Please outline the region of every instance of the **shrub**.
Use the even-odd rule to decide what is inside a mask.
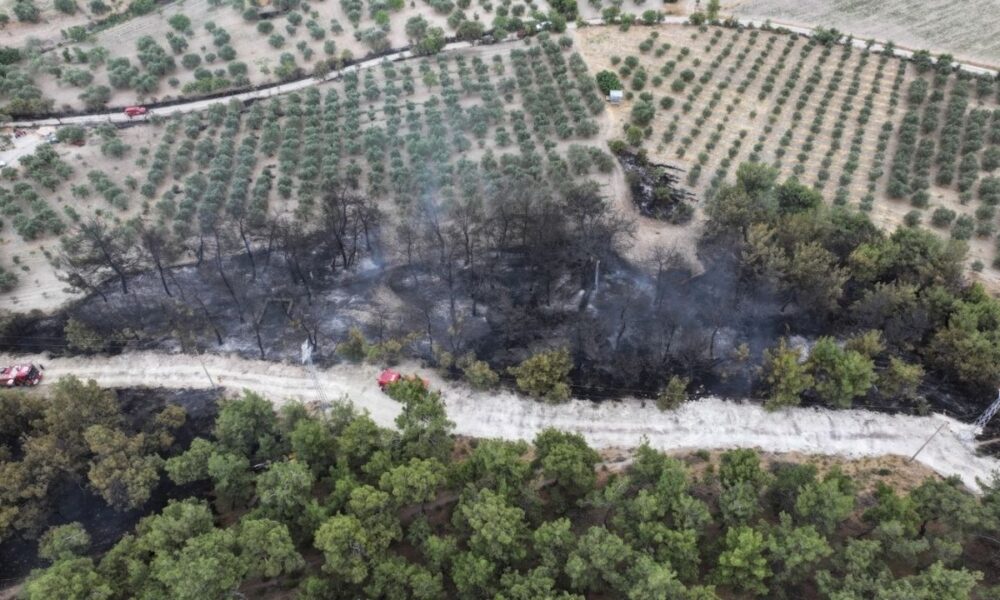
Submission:
[[[984,177],[981,182],[978,191],[980,200],[989,205],[995,205],[1000,204],[1000,178],[996,177]]]
[[[133,0],[129,6],[129,11],[134,15],[139,16],[147,14],[153,11],[156,6],[156,0]]]
[[[121,158],[127,153],[130,148],[131,147],[117,138],[112,138],[101,144],[101,150],[102,154],[115,158]]]
[[[630,145],[636,146],[640,144],[644,136],[643,131],[640,127],[633,125],[629,125],[625,131],[626,139]]]
[[[66,323],[64,327],[64,333],[67,343],[70,348],[89,353],[103,351],[109,348],[114,340],[100,332],[93,329],[84,323],[74,318],[70,318]]]
[[[79,97],[88,110],[98,110],[106,106],[111,97],[111,90],[107,86],[101,85],[90,85]]]
[[[233,62],[227,65],[227,70],[230,76],[235,78],[237,77],[246,76],[248,69],[246,63],[242,62]]]
[[[952,228],[951,235],[952,238],[958,240],[967,240],[972,237],[972,235],[975,229],[975,223],[973,219],[965,214],[957,218]]]
[[[666,386],[658,394],[656,400],[657,407],[662,411],[673,410],[681,406],[688,398],[686,391],[691,379],[674,375],[671,377]]]
[[[464,379],[474,388],[483,390],[495,387],[499,381],[499,375],[490,368],[489,364],[484,361],[479,360],[475,360],[473,356],[468,355],[459,360],[458,366],[462,369]]]
[[[655,114],[655,107],[649,102],[644,100],[640,100],[633,105],[631,112],[631,121],[637,125],[642,126],[648,125],[652,120]]]
[[[981,163],[982,170],[989,172],[996,170],[1000,165],[1000,146],[991,146],[984,152]]]
[[[261,21],[257,23],[256,28],[258,32],[262,34],[267,35],[273,32],[274,26],[270,21]]]
[[[955,211],[944,207],[938,207],[932,214],[931,221],[932,225],[941,228],[949,226],[956,217]]]
[[[345,359],[354,362],[359,362],[363,360],[367,354],[368,349],[368,345],[363,335],[360,330],[356,328],[352,328],[348,333],[348,338],[336,346],[336,352]]]
[[[39,10],[32,0],[16,0],[13,7],[13,11],[17,19],[22,22],[26,22],[35,23],[39,21],[40,15],[40,11]]]
[[[89,70],[70,68],[71,69],[66,69],[62,72],[61,79],[67,83],[76,87],[83,87],[89,85],[93,80],[93,75]]]
[[[137,40],[138,56],[139,61],[149,73],[158,77],[162,76],[175,69],[174,59],[166,53],[166,52],[151,36],[142,36]]]
[[[484,27],[481,22],[467,20],[460,23],[455,32],[457,37],[462,40],[471,41],[481,38],[484,33]]]
[[[387,50],[390,45],[386,31],[377,27],[370,27],[356,33],[355,37],[370,48],[374,52],[381,52]]]
[[[86,130],[82,127],[78,125],[68,125],[57,130],[56,135],[59,142],[66,143],[80,142],[86,140]]]
[[[192,54],[187,54],[182,57],[181,62],[182,66],[187,69],[192,70],[200,66],[201,62],[201,58],[199,54],[190,53]]]
[[[622,90],[622,85],[618,77],[614,72],[607,70],[601,70],[596,76],[597,85],[605,95],[609,94],[611,90]]]
[[[169,25],[174,29],[180,32],[184,32],[189,30],[191,23],[190,18],[180,12],[170,17],[168,21]]]
[[[558,349],[537,353],[521,362],[517,367],[508,367],[508,372],[515,378],[518,389],[532,396],[539,397],[551,402],[560,402],[570,399],[570,390],[568,376],[573,366],[568,349]]]
[[[54,8],[63,13],[71,15],[77,11],[77,6],[74,0],[55,0],[53,4]]]
[[[8,292],[14,289],[18,283],[18,276],[15,272],[9,271],[2,267],[0,267],[0,292]]]
[[[647,77],[646,71],[641,67],[636,70],[632,78],[631,86],[634,91],[639,91],[643,89],[645,85]]]

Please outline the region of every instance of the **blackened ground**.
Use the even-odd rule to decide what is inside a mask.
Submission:
[[[577,395],[595,398],[654,393],[671,373],[684,372],[708,393],[746,397],[756,359],[781,336],[799,331],[808,336],[813,324],[787,309],[771,289],[744,285],[735,260],[725,252],[704,248],[702,253],[707,270],[696,277],[684,267],[666,265],[656,273],[637,268],[611,255],[597,261],[565,265],[542,285],[519,256],[493,256],[488,276],[474,282],[465,270],[449,285],[435,269],[420,264],[380,267],[370,265],[355,272],[332,271],[328,258],[315,253],[303,270],[311,273],[308,287],[296,277],[276,252],[270,261],[258,255],[255,276],[243,256],[228,258],[223,267],[237,299],[210,262],[173,268],[168,278],[169,297],[155,272],[132,275],[127,296],[115,280],[103,286],[104,297],[93,294],[59,315],[22,326],[17,348],[71,352],[59,327],[70,316],[103,333],[115,332],[130,348],[234,353],[249,358],[298,361],[307,338],[315,343],[314,361],[325,365],[337,360],[335,349],[351,328],[359,327],[371,341],[413,334],[412,350],[424,358],[433,359],[432,346],[460,355],[470,351],[500,371],[543,347],[568,346],[578,367],[574,374]],[[752,359],[742,364],[733,360],[734,349],[746,343]]]
[[[0,334],[0,350],[13,353],[33,353],[46,351],[58,354],[62,352],[65,347],[64,325],[68,317],[67,312],[63,311],[49,316],[40,313],[14,314],[8,317]]]
[[[633,153],[623,150],[616,154],[625,172],[627,182],[632,193],[633,200],[643,215],[676,224],[683,224],[690,221],[694,213],[693,203],[695,199],[693,195],[679,187],[679,169],[671,166],[652,163],[642,154]]]
[[[542,348],[567,347],[574,356],[573,395],[597,399],[631,396],[652,397],[674,373],[690,377],[695,393],[742,399],[759,395],[754,386],[764,350],[785,336],[799,339],[804,345],[824,334],[842,338],[853,332],[853,323],[817,319],[802,311],[772,287],[743,276],[731,244],[707,240],[698,249],[704,272],[695,276],[677,261],[639,268],[613,255],[563,261],[539,276],[540,266],[518,252],[490,256],[488,268],[459,268],[450,282],[434,264],[364,264],[354,271],[336,270],[330,257],[316,251],[302,257],[296,270],[279,251],[256,255],[254,271],[244,255],[224,259],[225,281],[212,261],[173,268],[167,278],[171,296],[167,296],[156,272],[132,275],[127,296],[113,279],[102,288],[107,301],[95,293],[60,315],[22,324],[17,347],[69,352],[59,327],[69,315],[104,333],[116,332],[129,348],[173,351],[231,353],[250,358],[298,362],[307,339],[316,344],[312,359],[321,366],[338,362],[336,347],[355,326],[374,341],[411,335],[407,351],[432,362],[438,349],[456,356],[471,352],[501,372]],[[858,399],[855,406],[894,412],[919,413],[929,409],[970,421],[989,404],[993,397],[973,397],[931,374],[923,386],[926,405],[888,403],[875,395]],[[738,350],[745,346],[747,360],[738,360]]]
[[[91,552],[96,554],[105,552],[136,525],[143,516],[161,511],[170,500],[194,496],[205,497],[212,487],[205,483],[177,486],[164,476],[148,502],[138,509],[122,512],[112,509],[96,494],[90,490],[85,477],[79,481],[66,478],[49,492],[50,512],[46,528],[79,521],[90,534],[92,542]],[[219,392],[208,390],[121,389],[117,391],[123,414],[127,417],[126,430],[136,432],[149,422],[149,417],[170,404],[178,404],[186,409],[188,416],[186,423],[176,434],[174,447],[164,456],[174,456],[187,448],[194,437],[208,435],[215,420]],[[47,563],[37,557],[37,540],[17,537],[0,542],[0,586],[23,578],[34,568],[43,566]]]

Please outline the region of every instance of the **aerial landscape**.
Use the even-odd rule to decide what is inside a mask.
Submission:
[[[0,600],[231,599],[742,600],[752,598],[855,600],[987,600],[1000,598],[1000,341],[1000,7],[992,0],[961,3],[831,0],[0,0],[0,485]]]

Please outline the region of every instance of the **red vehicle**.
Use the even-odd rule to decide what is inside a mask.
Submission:
[[[21,365],[14,365],[0,369],[0,385],[8,388],[26,386],[30,387],[38,385],[42,379],[41,367],[30,364],[23,364]]]
[[[147,112],[147,108],[140,106],[129,106],[124,109],[125,114],[130,118],[137,116],[145,115]]]
[[[421,383],[425,389],[429,387],[429,382],[426,380],[416,375],[409,375],[405,376],[390,368],[385,368],[380,374],[377,380],[380,389],[384,391],[388,385],[398,382],[402,380],[415,381]]]

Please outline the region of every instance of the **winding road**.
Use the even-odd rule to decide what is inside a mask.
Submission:
[[[167,116],[203,110],[217,104],[225,104],[235,99],[242,102],[272,97],[296,91],[337,79],[346,73],[378,66],[384,61],[395,62],[409,59],[415,56],[410,50],[401,50],[393,53],[362,61],[338,71],[333,71],[322,77],[307,77],[286,83],[248,91],[207,99],[194,100],[153,109],[146,115],[138,117],[128,117],[122,111],[100,112],[62,117],[6,122],[5,126],[21,128],[105,123],[143,122],[154,116]],[[743,26],[757,28],[771,27],[784,29],[798,35],[813,36],[816,32],[815,28],[769,20],[738,18],[738,22]],[[966,63],[956,62],[954,67],[972,74],[996,77],[999,70]],[[670,25],[682,25],[690,22],[687,16],[666,16],[659,23]],[[468,41],[448,43],[442,51],[447,52],[469,48],[474,45]],[[912,58],[914,50],[896,46],[893,53],[900,58]],[[603,19],[592,19],[581,22],[583,26],[608,26]],[[851,38],[851,44],[857,48],[866,48],[869,44],[867,40]],[[869,49],[877,52],[885,49],[885,42],[875,40]],[[516,42],[517,37],[513,35],[497,44],[508,44]],[[575,29],[580,25],[570,22],[568,29]]]
[[[978,489],[977,479],[988,481],[1000,468],[1000,461],[974,453],[972,426],[940,415],[921,417],[882,414],[861,410],[792,409],[771,413],[756,405],[707,398],[686,404],[676,411],[662,412],[635,399],[597,403],[581,400],[554,405],[529,400],[506,391],[479,392],[441,380],[435,373],[421,371],[442,394],[457,433],[476,437],[530,440],[547,426],[580,433],[596,448],[632,448],[647,440],[655,448],[665,450],[755,447],[774,452],[798,452],[858,457],[891,454],[909,456],[920,450],[917,460],[944,476],[957,475],[972,489]],[[50,359],[44,356],[0,356],[0,363],[39,362],[47,366],[45,386],[67,374],[94,380],[105,387],[132,387],[205,388],[219,385],[230,391],[254,390],[278,404],[293,399],[325,402],[344,398],[367,410],[378,424],[391,427],[400,406],[381,393],[375,384],[376,367],[345,365],[317,371],[300,366],[213,355],[199,357],[190,355],[132,352],[113,357],[79,357]],[[385,61],[402,61],[414,56],[405,50],[359,63],[321,78],[309,77],[273,87],[157,108],[150,114],[167,115],[203,110],[215,104],[260,99],[304,89],[334,79],[349,71],[374,67]],[[122,112],[106,112],[66,117],[12,122],[6,125],[20,128],[130,121]],[[973,74],[996,75],[996,70],[961,63],[956,66]],[[813,29],[771,22],[800,35],[814,35]],[[447,44],[445,52],[472,47],[467,41]],[[740,19],[743,25],[761,27],[765,22],[754,19]],[[664,24],[687,23],[685,17],[666,17]],[[914,52],[897,47],[896,54],[908,59]],[[852,40],[855,47],[866,47],[865,40]],[[602,20],[591,20],[586,26],[604,25]],[[871,49],[880,51],[884,46],[877,42]],[[921,447],[939,427],[940,432]]]
[[[833,410],[805,408],[768,412],[758,405],[707,398],[687,403],[676,411],[662,412],[653,406],[634,399],[598,403],[575,399],[557,406],[528,399],[504,390],[482,392],[442,380],[435,372],[405,364],[403,371],[417,371],[441,392],[456,433],[475,437],[529,440],[546,427],[581,433],[594,448],[634,448],[647,439],[652,447],[663,450],[715,449],[741,447],[758,448],[773,452],[797,452],[855,457],[891,455],[913,456],[940,426],[945,425],[919,454],[916,460],[944,476],[958,475],[973,491],[979,489],[976,479],[990,482],[993,472],[1000,472],[1000,460],[977,455],[972,447],[972,426],[941,415],[922,417],[883,414],[864,410]],[[30,361],[45,364],[45,387],[66,374],[93,380],[105,387],[211,388],[218,385],[235,394],[244,389],[259,392],[277,405],[292,400],[330,402],[345,399],[368,411],[377,423],[390,428],[401,407],[379,391],[375,382],[379,368],[368,365],[340,365],[327,369],[309,369],[304,366],[215,355],[201,356],[147,352],[131,352],[112,357],[76,357],[51,359],[45,356],[0,356],[0,364]]]

